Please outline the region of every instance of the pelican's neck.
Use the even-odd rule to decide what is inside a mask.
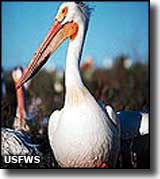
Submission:
[[[84,24],[83,26],[82,24],[79,28],[78,34],[74,40],[70,40],[67,54],[66,65],[65,78],[65,82],[66,92],[74,87],[79,87],[83,86],[82,79],[81,81],[80,68],[80,61],[83,47],[85,36],[85,32],[86,32]]]
[[[66,92],[65,99],[65,105],[66,103],[70,103],[74,104],[75,103],[74,99],[77,99],[77,95],[80,95],[80,93],[82,90],[84,86],[84,85],[81,78],[80,71],[80,61],[83,47],[85,36],[87,29],[87,25],[83,24],[82,26],[82,23],[79,27],[78,34],[74,40],[70,40],[69,46],[68,49],[66,62],[65,81]]]
[[[21,87],[16,91],[17,103],[17,114],[15,115],[19,116],[20,119],[23,120],[25,116],[25,112],[24,101],[24,95],[23,88]]]

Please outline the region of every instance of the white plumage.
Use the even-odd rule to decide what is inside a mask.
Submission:
[[[79,71],[79,62],[84,41],[85,35],[87,29],[88,21],[79,9],[78,5],[74,3],[64,3],[60,8],[60,10],[67,6],[69,8],[68,12],[69,12],[64,22],[73,20],[74,22],[78,23],[79,27],[79,32],[74,41],[70,41],[67,54],[66,64],[65,83],[66,89],[65,104],[62,110],[58,112],[53,113],[50,119],[49,126],[49,137],[51,146],[53,150],[55,156],[60,166],[65,167],[98,167],[101,163],[105,162],[109,165],[113,167],[115,166],[117,157],[119,152],[119,132],[117,123],[117,128],[113,125],[109,119],[104,111],[95,100],[84,85],[81,79]]]
[[[33,144],[30,137],[22,132],[23,131],[16,131],[12,129],[6,128],[2,128],[1,131],[1,156],[10,155],[38,155],[41,153],[38,150],[38,145]]]
[[[49,136],[50,144],[56,159],[61,167],[115,167],[120,148],[119,124],[111,110],[107,113],[105,107],[100,106],[82,82],[80,72],[80,62],[85,36],[87,31],[90,14],[90,8],[81,2],[64,2],[61,6],[55,19],[55,22],[51,29],[35,54],[31,62],[17,85],[18,88],[35,74],[42,66],[53,52],[59,47],[62,42],[68,38],[70,38],[66,60],[65,83],[66,92],[64,106],[60,111],[55,111],[51,116],[49,122]]]
[[[140,135],[144,135],[149,134],[149,114],[147,113],[141,113],[142,116],[141,121],[140,128],[139,129]]]

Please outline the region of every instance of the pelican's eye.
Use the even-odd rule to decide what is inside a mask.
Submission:
[[[65,18],[67,15],[68,11],[68,7],[64,7],[57,16],[56,19],[58,22],[62,22]]]
[[[66,7],[65,6],[62,10],[62,14],[65,16],[66,16],[68,12],[68,8]]]

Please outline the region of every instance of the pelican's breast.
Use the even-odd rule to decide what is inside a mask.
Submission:
[[[112,132],[111,128],[108,126],[105,113],[101,109],[97,104],[92,96],[84,89],[81,93],[74,93],[82,96],[74,98],[73,96],[69,99],[70,105],[64,106],[63,111],[60,116],[58,125],[54,134],[52,142],[52,148],[56,158],[60,164],[64,167],[74,167],[78,166],[87,167],[91,167],[96,166],[98,162],[107,160],[109,153],[107,152],[111,150]],[[76,103],[72,101],[72,97],[74,101],[76,98]]]

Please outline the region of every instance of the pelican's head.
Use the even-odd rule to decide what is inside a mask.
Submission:
[[[17,83],[22,76],[23,72],[23,68],[21,67],[16,67],[12,72],[12,77],[15,83]]]
[[[39,71],[39,70],[48,59],[53,52],[63,43],[63,41],[69,38],[72,42],[73,41],[77,39],[79,33],[81,33],[81,29],[82,27],[86,30],[88,23],[90,13],[90,9],[84,3],[80,2],[66,2],[61,5],[55,18],[54,23],[46,37],[40,46],[35,53],[30,63],[24,72],[24,73],[22,77],[19,81],[17,85],[17,89],[21,86]]]
[[[90,16],[90,12],[91,12],[89,7],[85,4],[82,2],[66,2],[62,4],[59,9],[57,15],[55,19],[60,22],[62,23],[60,24],[65,24],[69,22],[73,22],[79,24],[77,25],[85,24],[83,23],[87,24]]]

